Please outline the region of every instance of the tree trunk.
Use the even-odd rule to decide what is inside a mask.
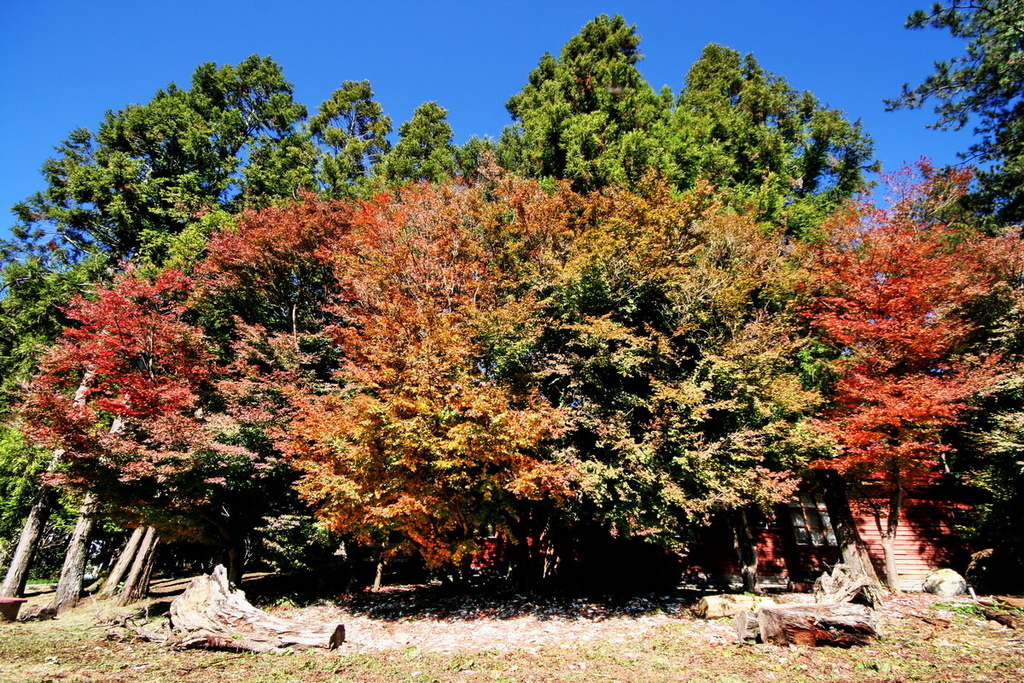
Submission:
[[[137,527],[133,531],[110,573],[95,596],[101,599],[111,598],[117,591],[117,587],[134,559],[145,530],[143,527]]]
[[[92,515],[95,500],[91,492],[84,497],[74,532],[72,536],[62,569],[55,596],[51,605],[59,614],[70,610],[77,604],[82,590],[85,566],[87,558],[89,536],[94,522]]]
[[[879,594],[883,592],[877,580],[866,576],[840,562],[833,567],[831,573],[825,572],[815,581],[814,586],[815,602],[833,604],[847,602],[864,604],[872,608],[880,605]]]
[[[0,543],[0,568],[6,568],[13,553],[11,541],[3,540]],[[4,573],[6,574],[6,569]]]
[[[82,590],[85,566],[87,559],[89,538],[94,521],[92,516],[95,505],[95,497],[90,490],[84,497],[79,513],[79,517],[70,542],[54,599],[51,605],[59,614],[71,609],[78,603]],[[83,402],[88,378],[92,375],[87,372],[87,377],[77,391],[74,399],[76,404]],[[116,415],[109,431],[110,435],[119,433],[123,427],[123,419]]]
[[[895,543],[899,525],[899,515],[903,504],[904,492],[901,484],[897,483],[896,487],[890,494],[886,523],[883,530],[881,522],[876,512],[876,520],[880,531],[885,563],[886,583],[889,589],[896,593],[900,593],[900,581],[895,556]]]
[[[230,583],[236,586],[240,586],[244,573],[246,557],[244,539],[244,534],[238,533],[229,510],[223,509],[223,516],[210,514],[203,516],[217,531],[221,540],[221,550],[218,554],[221,559],[221,564],[226,565],[227,577]]]
[[[886,597],[884,588],[879,578],[866,544],[861,537],[851,511],[845,484],[838,472],[834,470],[823,470],[820,478],[823,484],[823,496],[833,528],[836,534],[842,562],[853,572],[865,576],[871,585],[865,587],[864,592],[872,604],[881,604]]]
[[[744,591],[756,594],[761,592],[759,583],[757,545],[756,538],[749,522],[748,509],[744,506],[729,511],[730,524],[733,534],[733,543],[737,561],[740,571]]]
[[[0,597],[19,597],[23,595],[32,558],[39,541],[43,529],[56,503],[57,493],[53,487],[43,484],[38,492],[32,507],[23,527],[17,547],[0,590]]]
[[[120,597],[118,601],[119,605],[123,606],[131,604],[144,598],[148,592],[156,546],[159,540],[156,535],[154,527],[146,527],[145,533],[140,543]]]
[[[242,543],[232,542],[227,549],[227,555],[228,563],[227,572],[229,581],[237,587],[241,585],[244,573],[245,565],[245,548]]]

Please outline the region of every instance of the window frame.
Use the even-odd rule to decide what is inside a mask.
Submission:
[[[826,506],[820,493],[813,491],[804,491],[798,493],[796,497],[787,503],[787,510],[795,541],[797,546],[822,548],[827,547],[838,547],[838,540]]]

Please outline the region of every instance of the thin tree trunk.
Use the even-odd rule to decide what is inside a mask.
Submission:
[[[60,614],[73,608],[79,600],[82,590],[89,538],[94,521],[92,515],[95,499],[91,492],[86,494],[81,506],[77,523],[71,539],[62,569],[55,596],[51,605]]]
[[[385,563],[382,559],[377,562],[375,577],[372,589],[375,592],[380,590],[382,586]]]
[[[23,595],[31,562],[43,529],[48,520],[57,500],[57,493],[53,487],[43,484],[37,494],[35,500],[23,527],[17,547],[0,590],[0,597],[19,597]]]
[[[57,502],[58,494],[54,487],[43,482],[37,495],[32,508],[23,528],[15,554],[0,590],[0,597],[18,597],[23,594],[32,559],[39,542],[41,533]],[[88,388],[94,376],[93,370],[89,369],[84,372],[81,382],[73,397],[73,404],[83,406]],[[64,455],[64,450],[59,449],[55,451],[46,472],[53,472]]]
[[[886,583],[890,590],[896,593],[900,593],[900,579],[895,557],[895,543],[899,525],[899,515],[903,504],[904,492],[901,484],[897,483],[896,487],[890,494],[886,524],[883,531],[880,520],[878,520],[885,562]]]
[[[836,470],[826,470],[821,472],[821,480],[823,484],[823,496],[833,529],[836,534],[842,562],[852,570],[865,576],[873,584],[866,588],[869,600],[874,604],[881,604],[885,597],[885,591],[871,558],[867,545],[861,537],[851,510],[846,490],[846,484]]]
[[[222,541],[222,550],[219,554],[223,564],[226,564],[228,580],[238,588],[241,584],[245,567],[246,555],[243,535],[235,533],[235,527],[231,522],[231,516],[229,511],[225,508],[223,518],[208,514],[203,516],[216,529]]]
[[[104,599],[110,598],[117,592],[117,588],[136,555],[141,541],[146,530],[144,527],[137,527],[133,531],[113,568],[96,595],[97,598]]]
[[[244,544],[233,541],[227,548],[228,567],[227,569],[229,581],[236,587],[240,587],[243,579],[246,559],[246,554]]]
[[[94,522],[93,515],[96,500],[94,495],[90,490],[86,494],[79,512],[79,517],[71,539],[52,606],[56,609],[58,614],[71,609],[77,604],[82,591],[85,566],[87,560],[89,539]],[[89,371],[75,394],[74,403],[83,404],[88,381],[93,374]],[[120,416],[115,416],[109,431],[112,435],[119,433],[125,424]]]
[[[729,519],[733,534],[733,544],[743,584],[744,591],[756,594],[761,592],[759,581],[757,548],[756,539],[749,522],[747,507],[740,507],[729,511]]]
[[[155,551],[158,541],[154,527],[150,526],[146,528],[145,534],[135,555],[131,570],[125,582],[118,604],[122,606],[128,605],[143,599],[148,592],[150,579],[155,556]]]
[[[7,567],[13,553],[12,544],[7,541],[3,541],[0,547],[0,567]],[[13,596],[4,596],[8,598]]]

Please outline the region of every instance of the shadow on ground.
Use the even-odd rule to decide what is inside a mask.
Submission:
[[[344,595],[337,600],[337,604],[350,612],[385,621],[414,618],[444,620],[507,619],[528,616],[544,619],[550,618],[599,620],[617,617],[638,617],[656,614],[676,615],[687,611],[693,603],[693,596],[681,594],[638,597],[527,596],[515,593],[472,591],[463,592],[440,586],[402,586],[388,588],[375,592],[363,592]]]

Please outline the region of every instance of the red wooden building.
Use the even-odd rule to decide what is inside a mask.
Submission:
[[[757,541],[758,569],[762,587],[808,589],[815,578],[840,560],[834,532],[821,496],[813,492],[804,492],[786,505],[777,506],[773,514],[760,517],[753,530]],[[930,570],[949,567],[963,572],[969,560],[969,553],[965,543],[956,533],[956,517],[967,507],[955,493],[944,487],[933,487],[907,498],[902,510],[896,543],[896,562],[903,590],[918,590]],[[742,585],[731,530],[725,520],[717,520],[709,526],[692,530],[690,550],[684,560],[684,584],[732,589]],[[884,575],[884,562],[878,523],[871,502],[878,503],[884,510],[884,501],[852,503],[861,538],[867,543],[880,577]]]

